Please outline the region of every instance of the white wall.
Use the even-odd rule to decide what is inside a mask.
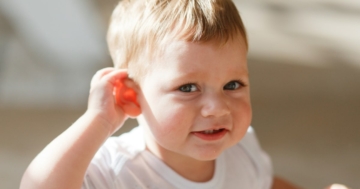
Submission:
[[[86,96],[89,84],[89,77],[108,60],[105,38],[105,24],[101,23],[98,12],[90,1],[72,0],[51,1],[47,0],[2,0],[0,3],[0,12],[4,20],[9,23],[10,30],[0,30],[2,38],[1,43],[2,51],[0,55],[1,64],[0,69],[0,105],[3,107],[48,107],[52,106],[65,107],[77,107],[83,105],[86,101]]]

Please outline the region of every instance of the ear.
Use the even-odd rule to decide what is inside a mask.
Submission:
[[[131,117],[135,117],[141,114],[141,110],[140,106],[137,101],[137,94],[135,90],[136,85],[134,81],[128,78],[126,78],[119,80],[115,81],[114,93],[115,97],[116,104],[122,108],[125,114],[126,114]],[[131,86],[133,87],[128,87]]]

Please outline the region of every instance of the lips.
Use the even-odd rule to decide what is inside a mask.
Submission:
[[[224,135],[229,131],[226,129],[220,128],[222,129],[216,129],[206,130],[202,131],[192,132],[193,135],[200,138],[201,139],[209,141],[218,140],[219,140],[224,137]]]

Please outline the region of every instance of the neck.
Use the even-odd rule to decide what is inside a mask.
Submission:
[[[189,180],[196,182],[205,182],[211,180],[214,174],[215,168],[215,160],[205,161],[201,161],[173,152],[169,153],[169,152],[164,153],[162,150],[154,148],[153,146],[147,143],[147,145],[146,149],[162,160],[163,162],[173,170],[183,177]]]
[[[147,150],[159,158],[168,166],[177,173],[183,177],[189,180],[196,182],[205,182],[211,180],[214,174],[215,168],[215,160],[203,161],[198,160],[172,151],[167,150],[157,144],[154,139],[151,139],[149,135],[145,133],[146,149]],[[144,132],[150,132],[149,130]]]
[[[165,149],[158,144],[153,137],[150,130],[146,127],[147,123],[142,115],[137,118],[140,125],[144,127],[146,146],[146,150],[147,150],[159,158],[168,166],[177,173],[183,177],[189,180],[196,182],[205,182],[211,180],[214,174],[215,170],[215,160],[203,161],[198,160],[178,153]]]

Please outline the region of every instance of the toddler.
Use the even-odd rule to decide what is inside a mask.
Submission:
[[[21,188],[102,189],[138,188],[185,189],[268,189],[274,187],[272,171],[270,159],[262,150],[250,125],[252,117],[247,59],[248,44],[245,29],[236,7],[231,0],[122,0],[113,12],[108,34],[108,44],[115,68],[105,68],[97,72],[92,78],[87,110],[73,125],[55,139],[35,158],[26,171],[22,179]],[[110,137],[129,117],[137,118],[140,125],[129,132],[117,137]]]

